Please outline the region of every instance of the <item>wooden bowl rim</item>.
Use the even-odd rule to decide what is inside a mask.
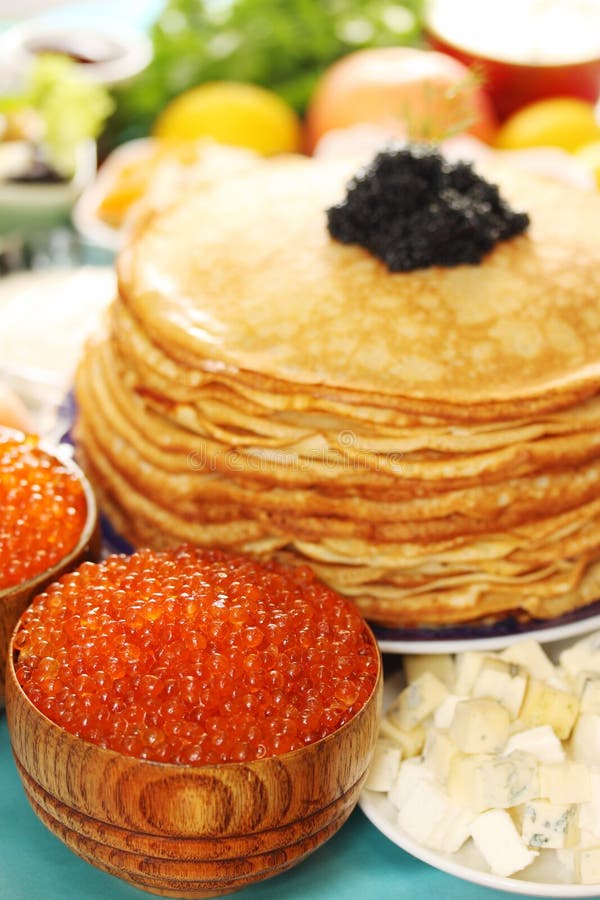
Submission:
[[[33,595],[38,584],[49,584],[56,579],[85,548],[87,544],[91,541],[98,522],[98,509],[95,495],[90,483],[85,474],[72,457],[70,445],[61,443],[53,445],[41,440],[37,446],[45,453],[57,461],[75,475],[82,488],[86,502],[86,518],[78,540],[74,547],[64,556],[50,567],[27,580],[0,590],[0,603],[14,595],[27,593]],[[14,430],[5,428],[1,430],[9,432]],[[15,431],[14,434],[22,434]]]
[[[40,717],[47,728],[56,733],[57,738],[62,735],[85,746],[92,753],[97,753],[108,761],[113,760],[124,761],[131,765],[138,765],[145,769],[150,766],[149,771],[161,770],[167,774],[182,774],[200,777],[223,771],[243,770],[268,767],[278,768],[282,761],[293,761],[308,751],[317,753],[319,749],[336,740],[351,726],[355,727],[357,719],[365,714],[372,703],[381,697],[383,688],[383,665],[381,652],[377,641],[368,623],[363,618],[363,625],[376,651],[377,671],[372,690],[359,710],[346,722],[331,733],[320,739],[297,749],[280,754],[242,761],[232,761],[198,765],[148,760],[103,747],[71,732],[54,722],[34,705],[17,679],[15,667],[15,660],[19,652],[14,647],[14,640],[20,626],[21,616],[12,632],[7,655],[7,680],[12,682],[16,695],[29,708],[29,712]]]

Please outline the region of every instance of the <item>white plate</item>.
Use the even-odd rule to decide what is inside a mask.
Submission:
[[[18,394],[31,414],[36,429],[46,437],[60,437],[70,423],[60,414],[63,401],[71,386],[76,365],[86,340],[100,325],[102,317],[116,290],[115,273],[111,267],[85,266],[80,268],[54,268],[16,273],[0,278],[0,380]]]
[[[73,223],[80,234],[94,245],[112,251],[118,251],[123,244],[126,236],[126,227],[117,228],[100,219],[97,211],[103,199],[113,187],[120,169],[133,163],[137,163],[142,166],[152,157],[156,140],[149,138],[134,139],[116,148],[104,161],[100,167],[95,178],[81,195],[73,210]]]
[[[559,618],[531,623],[519,623],[509,620],[489,625],[477,624],[443,628],[411,629],[390,629],[374,626],[373,630],[382,652],[396,654],[430,654],[457,653],[469,650],[500,650],[527,637],[533,638],[541,643],[553,642],[581,636],[600,628],[600,601]]]
[[[397,823],[397,811],[385,793],[362,789],[358,804],[371,823],[390,840],[409,854],[431,866],[459,878],[482,886],[520,895],[567,898],[588,897],[600,897],[600,884],[584,885],[570,881],[570,873],[554,853],[543,853],[517,877],[506,877],[491,874],[488,866],[471,839],[457,852],[449,855],[428,848],[420,844],[407,834]],[[390,706],[406,683],[402,667],[395,661],[384,683],[383,700],[384,711]],[[556,663],[562,650],[568,646],[572,641],[562,640],[544,647],[549,657]]]
[[[367,817],[385,836],[402,849],[431,866],[469,882],[509,893],[540,897],[575,898],[600,896],[600,884],[588,885],[568,883],[568,872],[553,855],[535,861],[518,878],[493,875],[486,870],[486,864],[471,841],[451,857],[424,847],[405,834],[396,823],[396,810],[384,794],[364,790],[359,800],[359,806]]]
[[[600,884],[584,885],[571,882],[568,869],[561,864],[555,853],[543,853],[518,877],[505,877],[492,874],[483,858],[471,840],[457,852],[449,855],[424,847],[404,832],[397,822],[397,811],[385,793],[376,792],[364,789],[360,795],[359,806],[372,824],[391,841],[406,852],[429,865],[461,879],[486,887],[511,893],[530,896],[567,898],[588,897],[600,897]],[[390,705],[405,684],[402,670],[395,669],[385,680],[383,699],[384,710]],[[562,642],[558,645],[545,647],[549,656],[556,661],[560,652],[568,642]]]

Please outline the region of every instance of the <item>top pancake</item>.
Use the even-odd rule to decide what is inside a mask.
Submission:
[[[600,195],[584,193],[502,168],[485,167],[485,176],[498,184],[512,206],[529,212],[532,224],[526,234],[497,245],[479,265],[391,274],[381,262],[360,247],[338,244],[326,229],[326,208],[342,199],[352,168],[345,162],[290,158],[235,176],[147,221],[120,257],[118,267],[121,298],[154,341],[176,357],[197,360],[198,369],[235,373],[252,386],[254,377],[353,393],[371,392],[384,398],[412,397],[435,410],[446,405],[499,404],[506,414],[509,405],[553,409],[592,394],[600,383]]]

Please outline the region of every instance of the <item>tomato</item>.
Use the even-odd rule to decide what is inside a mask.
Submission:
[[[452,57],[433,51],[402,47],[364,49],[350,54],[335,63],[326,71],[318,84],[307,111],[306,124],[307,149],[312,152],[322,135],[333,129],[344,128],[357,123],[374,123],[399,136],[415,139],[440,139],[452,133],[467,131],[488,142],[493,139],[496,123],[490,101],[470,70]]]

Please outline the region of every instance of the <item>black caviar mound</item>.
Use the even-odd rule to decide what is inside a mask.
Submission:
[[[379,152],[368,166],[358,172],[349,183],[345,200],[327,210],[328,229],[333,238],[345,244],[359,244],[383,261],[391,272],[404,272],[432,266],[452,267],[461,264],[477,264],[500,241],[506,240],[525,231],[531,221],[526,213],[514,211],[500,195],[498,187],[476,174],[471,164],[464,162],[450,163],[437,151],[427,146],[418,145],[409,147],[392,147]]]

